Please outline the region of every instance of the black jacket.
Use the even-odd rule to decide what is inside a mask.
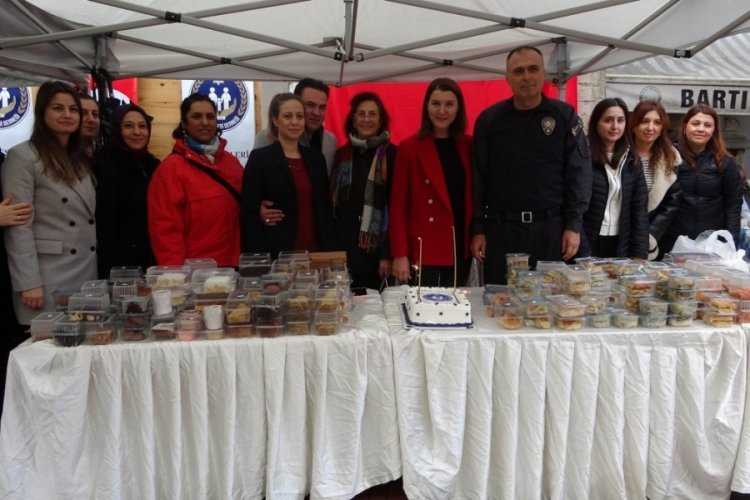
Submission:
[[[634,165],[634,158],[629,151],[623,159],[624,163],[621,172],[622,192],[617,249],[617,257],[625,257],[646,258],[648,253],[648,235],[649,230],[647,208],[648,193],[644,175],[640,162]],[[592,166],[592,194],[588,209],[583,218],[583,228],[580,255],[590,256],[598,238],[604,216],[609,190],[609,184],[604,165],[595,163]]]
[[[721,169],[717,170],[713,154],[707,150],[693,156],[696,160],[696,169],[692,170],[688,162],[684,159],[677,172],[682,191],[680,210],[669,228],[665,239],[666,251],[670,251],[678,235],[686,235],[694,240],[702,231],[725,229],[732,233],[736,246],[739,241],[741,210],[742,202],[741,183],[738,168],[731,157],[725,158]]]
[[[241,212],[242,237],[244,250],[254,252],[270,252],[275,259],[280,251],[293,249],[297,231],[297,194],[293,178],[279,141],[272,144],[252,151],[248,160],[243,177]],[[300,152],[312,184],[316,225],[315,229],[319,250],[334,250],[336,246],[336,235],[332,212],[332,205],[325,159],[321,152],[300,145]],[[274,226],[264,226],[258,218],[261,200],[269,200],[274,202],[274,208],[284,211],[284,219]]]
[[[147,220],[147,193],[150,179],[160,162],[157,158],[150,154],[139,156],[127,149],[110,146],[98,152],[93,165],[93,169],[96,177],[96,220],[98,257],[98,269],[100,278],[108,278],[111,267],[129,265],[139,265],[144,271],[155,262],[151,249]]]
[[[682,193],[682,188],[675,172],[672,172],[670,166],[665,165],[662,157],[662,164],[654,165],[652,185],[649,191],[648,198],[649,242],[649,259],[661,259],[664,253],[664,246],[663,241],[665,234],[673,222],[679,211]]]

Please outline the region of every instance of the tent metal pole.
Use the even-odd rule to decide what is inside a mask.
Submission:
[[[590,43],[658,54],[673,55],[673,49],[626,41],[616,38],[602,36],[550,25],[543,24],[537,18],[521,19],[511,18],[504,16],[493,15],[481,12],[438,4],[422,0],[386,0],[393,2],[406,4],[444,12],[452,13],[469,17],[491,21],[517,28],[523,28],[565,36],[572,36]],[[634,0],[620,0],[620,2],[600,2],[596,4],[598,8],[614,6],[621,2],[626,3]],[[572,7],[566,15],[574,14],[576,9]]]
[[[626,33],[622,38],[627,40],[654,20],[659,17],[677,4],[679,0],[672,0],[659,9],[643,20]],[[611,47],[607,47],[591,58],[585,63],[573,70],[568,70],[568,78],[584,72],[588,68],[600,60],[614,49]]]
[[[215,22],[206,21],[184,14],[179,15],[179,21],[185,24],[207,29],[217,32],[254,40],[270,44],[293,49],[298,51],[320,56],[329,59],[333,56],[330,52],[303,44],[294,42],[284,39],[261,34],[235,28],[228,27]],[[135,12],[156,17],[162,17],[168,14],[163,11],[142,6],[135,5],[118,0],[90,0],[94,2]]]
[[[339,88],[341,86],[344,78],[345,65],[348,61],[352,60],[355,34],[356,30],[356,19],[357,5],[356,0],[344,0],[345,16],[345,29],[343,43],[343,47],[344,53],[341,58],[339,68],[339,75],[336,84]]]
[[[727,35],[735,28],[745,23],[750,17],[750,10],[743,15],[739,17],[734,21],[727,25],[710,37],[706,38],[702,41],[691,48],[690,51],[692,56],[716,40]]]
[[[133,43],[152,47],[176,53],[179,53],[196,57],[210,61],[211,64],[203,63],[199,63],[196,65],[186,65],[178,68],[192,69],[209,66],[217,64],[230,64],[289,78],[294,80],[303,78],[299,74],[281,71],[232,59],[228,60],[222,57],[207,54],[159,43],[126,36],[117,34],[116,38]],[[141,73],[145,76],[149,76],[155,74],[164,74],[166,68],[161,68],[155,72]]]
[[[568,58],[569,56],[567,43],[566,39],[562,38],[556,40],[557,64],[557,70],[556,85],[558,89],[558,100],[566,101],[565,91],[567,82],[566,75],[566,71],[568,67]]]
[[[387,1],[468,17],[495,22],[497,25],[442,36],[387,48],[383,48],[366,54],[358,54],[357,60],[360,61],[411,50],[485,34],[514,28],[512,18],[479,12],[466,9],[437,4],[421,0],[387,0]],[[639,0],[618,0],[614,1],[605,1],[583,7],[566,9],[538,16],[534,16],[528,19],[539,22],[549,20],[620,4],[633,2]]]
[[[76,38],[80,38],[109,33],[167,24],[169,22],[164,17],[156,19],[149,19],[92,27],[82,28],[61,32],[30,36],[0,38],[0,48],[6,49]],[[311,0],[266,0],[250,4],[244,3],[238,5],[192,12],[185,15],[196,18],[212,17],[229,14],[310,1]]]
[[[19,2],[16,0],[11,0],[14,6],[18,8],[21,12],[42,30],[48,33],[52,32],[40,19]],[[63,42],[59,41],[58,45],[80,62],[87,68],[91,68],[89,62],[82,56]]]

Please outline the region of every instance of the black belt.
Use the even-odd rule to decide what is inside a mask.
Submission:
[[[498,222],[501,221],[509,221],[527,223],[532,223],[539,222],[554,218],[562,215],[562,208],[558,207],[547,209],[523,211],[501,211],[492,209],[488,207],[486,208],[485,219]]]

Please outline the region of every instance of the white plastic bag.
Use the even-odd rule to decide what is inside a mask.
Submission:
[[[698,235],[697,239],[693,240],[684,235],[679,236],[672,251],[675,252],[698,252],[713,253],[719,256],[722,263],[727,266],[744,272],[748,272],[748,264],[744,260],[745,250],[736,250],[733,238],[730,232],[726,230],[717,230],[715,231],[706,231]]]

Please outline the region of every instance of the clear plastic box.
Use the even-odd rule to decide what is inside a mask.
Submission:
[[[694,314],[669,314],[667,318],[667,323],[669,326],[680,327],[687,327],[693,325],[694,318]]]
[[[111,299],[116,300],[126,297],[138,296],[138,280],[134,278],[127,279],[121,278],[113,281],[111,285]]]
[[[551,329],[553,322],[553,316],[550,314],[544,314],[544,315],[529,317],[524,318],[524,324],[526,327],[540,329]]]
[[[494,315],[499,325],[505,329],[510,330],[516,330],[523,326],[524,322],[524,312],[523,308],[516,306],[496,306]]]
[[[653,296],[655,292],[656,280],[645,275],[621,275],[618,279],[618,284],[622,286],[625,293],[631,297],[640,297]]]
[[[574,316],[576,317],[555,315],[554,318],[556,328],[564,330],[579,330],[584,327],[585,320],[585,316]]]
[[[532,317],[537,316],[546,315],[550,314],[550,305],[549,301],[545,298],[537,297],[539,298],[531,298],[525,299],[521,301],[521,306],[523,307],[524,313],[526,317]]]
[[[529,269],[529,264],[530,254],[526,253],[507,253],[506,256],[506,267],[509,269]]]
[[[85,341],[86,336],[81,322],[70,321],[66,320],[55,321],[53,334],[56,345],[64,347],[73,347],[81,344]]]
[[[230,324],[226,326],[226,333],[228,337],[233,338],[242,338],[249,337],[255,334],[255,326],[252,324]]]
[[[567,266],[563,270],[563,282],[565,289],[568,293],[583,293],[588,292],[591,288],[591,271],[583,266],[577,265],[575,266]]]
[[[714,312],[722,314],[736,314],[739,309],[739,300],[725,294],[712,297],[708,304],[710,309]]]
[[[80,293],[80,288],[61,288],[53,291],[53,301],[55,305],[55,309],[58,311],[67,311],[70,297],[75,294]]]
[[[99,294],[109,294],[109,284],[107,280],[90,280],[82,283],[81,288],[81,293],[88,294],[98,295]]]
[[[105,345],[110,344],[116,340],[117,336],[117,332],[114,319],[114,316],[110,315],[102,321],[96,322],[92,322],[85,324],[85,329],[87,337],[87,343],[91,345]]]
[[[226,318],[226,323],[229,325],[238,325],[251,323],[252,317],[253,302],[249,294],[245,291],[235,290],[226,301],[224,309]]]
[[[151,313],[133,313],[131,314],[123,314],[119,316],[120,338],[124,341],[141,341],[146,339],[149,335],[151,331]]]
[[[702,319],[705,324],[710,325],[716,327],[728,327],[733,325],[736,321],[736,316],[734,313],[728,314],[719,313],[711,310],[706,310],[703,315]]]
[[[743,275],[737,274],[729,279],[727,285],[727,291],[735,298],[743,300],[750,300],[750,275]]]
[[[666,326],[667,322],[667,313],[661,314],[641,314],[639,317],[639,324],[646,328],[661,328]]]
[[[554,295],[546,297],[550,303],[551,310],[554,315],[562,317],[580,317],[584,315],[586,306],[579,301],[565,295]]]
[[[215,268],[211,269],[197,269],[193,272],[191,281],[193,293],[220,293],[229,294],[236,288],[237,278],[237,274],[233,268]]]
[[[667,312],[669,303],[661,299],[653,297],[646,297],[640,299],[639,304],[639,310],[642,315],[665,315]]]
[[[152,266],[147,269],[146,274],[147,285],[158,288],[167,288],[184,286],[188,281],[188,277],[190,274],[190,270],[189,266]]]
[[[109,281],[125,280],[134,279],[139,279],[143,277],[143,271],[141,267],[137,265],[131,266],[116,266],[111,268],[109,272]]]
[[[125,297],[120,300],[120,308],[122,313],[144,313],[149,312],[150,308],[149,307],[150,301],[149,297]]]
[[[626,310],[614,310],[612,321],[614,326],[623,329],[627,329],[636,328],[639,323],[639,315],[634,312]]]
[[[689,315],[694,316],[697,310],[698,304],[696,301],[689,301],[674,301],[669,303],[668,307],[668,311],[670,314],[681,315]]]
[[[314,327],[314,331],[316,335],[323,336],[333,335],[337,333],[339,324],[339,317],[338,312],[317,312],[315,314],[313,323]]]
[[[599,313],[586,316],[587,326],[595,329],[603,328],[607,328],[611,327],[612,321],[612,313],[606,310]]]
[[[31,337],[33,342],[49,339],[51,339],[55,330],[55,323],[62,320],[67,316],[62,312],[43,312],[31,319],[30,326]]]

